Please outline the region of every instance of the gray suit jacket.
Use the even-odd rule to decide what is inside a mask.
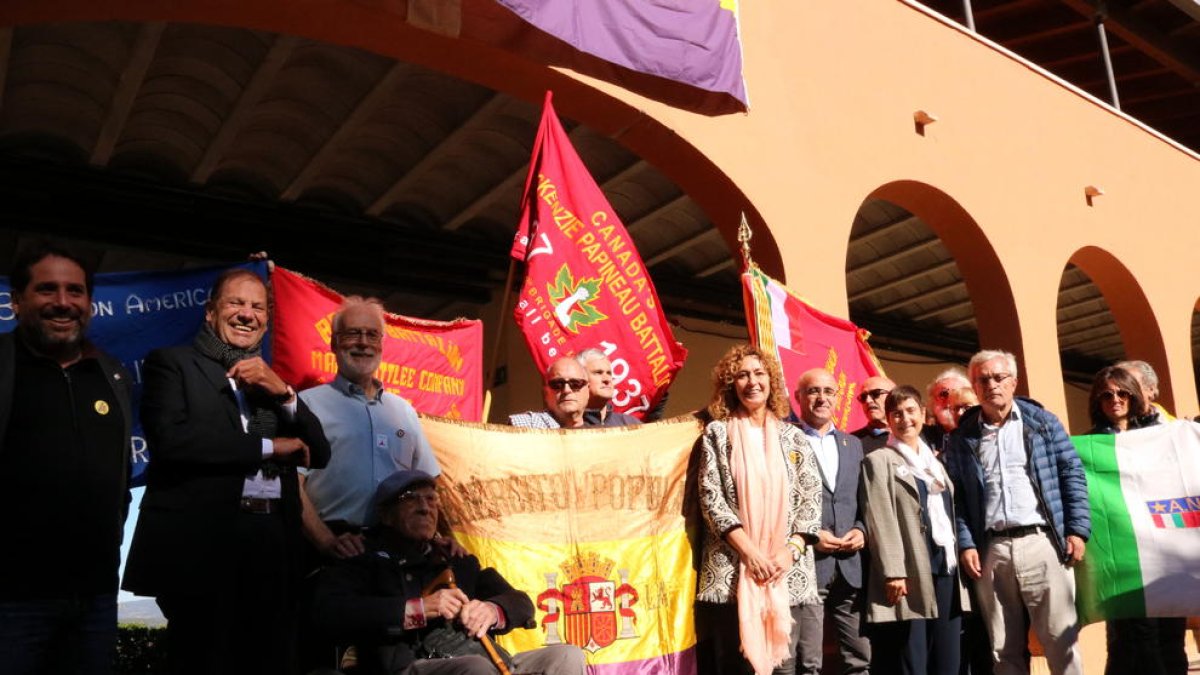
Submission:
[[[898,452],[890,447],[884,447],[867,455],[862,464],[860,496],[870,539],[869,551],[871,561],[867,590],[867,619],[874,623],[937,617],[937,609],[928,547],[922,521],[922,506],[917,481]],[[903,578],[907,581],[907,594],[895,607],[887,604],[885,586],[888,578]],[[959,578],[962,609],[966,609],[967,596]]]
[[[866,533],[866,529],[859,510],[858,489],[861,462],[864,456],[860,440],[854,436],[835,429],[833,433],[837,441],[839,453],[839,467],[833,491],[822,481],[822,506],[821,529],[827,530],[839,537],[844,536],[851,528],[857,528]],[[816,552],[815,560],[818,588],[826,588],[833,581],[835,570],[840,572],[850,586],[861,589],[862,583],[861,551],[853,553],[828,554]]]

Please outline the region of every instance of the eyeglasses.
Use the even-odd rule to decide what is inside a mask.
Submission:
[[[406,490],[397,496],[396,503],[410,503],[420,501],[432,506],[438,506],[440,503],[440,498],[436,492],[420,492],[412,490]]]
[[[555,378],[547,381],[547,386],[554,391],[561,391],[566,388],[573,391],[578,391],[587,387],[588,383],[586,379],[564,378]]]
[[[1122,401],[1128,401],[1131,395],[1129,391],[1121,390],[1114,391],[1112,390],[1108,390],[1101,392],[1099,396],[1101,400],[1108,402],[1112,402],[1119,398]]]
[[[975,380],[978,384],[986,386],[989,382],[993,382],[996,384],[1001,384],[1013,376],[1008,373],[997,373],[995,374],[983,374],[976,376]]]
[[[881,389],[873,389],[871,390],[863,391],[858,395],[857,399],[860,403],[864,403],[869,399],[873,400],[889,394],[891,390]]]
[[[346,341],[363,341],[372,344],[377,344],[381,342],[383,336],[380,331],[373,329],[345,329],[337,332],[338,339]]]
[[[838,393],[838,389],[827,387],[823,388],[819,387],[810,387],[800,392],[807,396],[816,396],[823,395],[830,398],[836,397]]]

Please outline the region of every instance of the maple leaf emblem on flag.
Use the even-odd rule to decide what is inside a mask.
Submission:
[[[594,304],[600,290],[599,278],[582,278],[577,281],[573,278],[569,265],[563,263],[552,284],[547,286],[548,295],[554,306],[555,316],[564,329],[577,334],[580,328],[593,326],[608,317],[597,309]]]

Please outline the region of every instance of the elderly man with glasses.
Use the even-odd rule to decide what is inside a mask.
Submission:
[[[894,382],[884,376],[872,376],[863,382],[861,390],[857,398],[867,419],[867,424],[851,433],[860,439],[864,453],[868,453],[885,446],[889,433],[884,407],[884,402],[887,396],[896,386]]]
[[[527,428],[554,429],[561,428],[568,429],[586,427],[585,415],[590,395],[589,381],[587,372],[574,357],[563,357],[551,363],[545,374],[543,389],[544,410],[523,412],[510,415],[510,425]]]
[[[1012,675],[1029,672],[1026,660],[1026,626],[1030,624],[1043,647],[1053,675],[1082,673],[1082,661],[1077,642],[1079,628],[1075,607],[1075,585],[1072,567],[1083,558],[1090,527],[1087,482],[1081,462],[1059,419],[1032,399],[1014,396],[1017,385],[1016,359],[1008,352],[985,350],[974,355],[967,368],[981,405],[968,411],[948,440],[943,458],[955,489],[958,541],[962,568],[973,580],[991,641],[996,675]]]
[[[512,674],[584,675],[586,666],[582,649],[573,645],[553,645],[510,655],[491,642],[491,637],[519,628],[535,628],[535,608],[526,592],[516,589],[493,568],[483,566],[475,556],[453,557],[435,536],[441,505],[433,477],[422,471],[398,471],[381,482],[372,501],[380,524],[369,531],[364,554],[324,569],[314,578],[315,595],[311,613],[314,623],[329,637],[354,644],[358,655],[355,672],[359,675],[496,675],[500,663]],[[321,670],[322,675],[340,671]]]

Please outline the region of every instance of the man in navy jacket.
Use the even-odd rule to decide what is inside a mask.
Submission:
[[[968,411],[948,441],[944,456],[949,474],[955,485],[957,532],[962,568],[976,583],[977,595],[992,642],[997,675],[1026,673],[1026,615],[1045,651],[1052,674],[1083,673],[1077,641],[1079,627],[1074,604],[1074,577],[1071,567],[1083,558],[1091,527],[1086,479],[1081,461],[1059,419],[1032,400],[1016,397],[1017,369],[1013,354],[985,349],[971,359],[968,372],[981,406]]]

